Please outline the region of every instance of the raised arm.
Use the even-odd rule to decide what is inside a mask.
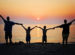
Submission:
[[[54,29],[56,28],[49,28],[46,30]]]
[[[55,28],[59,28],[61,26],[55,26],[57,27],[53,27]]]
[[[68,23],[70,24],[75,21],[75,19],[74,19],[70,22]]]
[[[53,29],[58,28],[62,28],[64,26],[62,25],[58,25],[60,26],[53,27]]]
[[[32,30],[36,27],[38,26],[36,26],[31,29]]]
[[[38,27],[36,27],[42,29],[44,28]]]
[[[4,22],[6,21],[1,14],[0,16]]]
[[[20,23],[15,23],[15,24],[19,25],[23,25]]]
[[[27,30],[22,24],[21,26],[26,30]]]

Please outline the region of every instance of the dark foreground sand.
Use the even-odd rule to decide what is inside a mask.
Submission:
[[[22,43],[17,43],[15,44],[8,45],[4,44],[0,44],[0,55],[75,55],[75,44],[69,44],[66,46],[67,45],[62,46],[61,44],[55,43],[48,43],[43,45],[40,43],[33,43],[29,45]]]

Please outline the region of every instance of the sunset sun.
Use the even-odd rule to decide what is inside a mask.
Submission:
[[[40,20],[40,18],[37,18],[37,20]]]

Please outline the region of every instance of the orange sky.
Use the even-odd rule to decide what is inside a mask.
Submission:
[[[75,0],[0,0],[0,14],[7,16],[7,15],[11,16],[15,16],[20,17],[18,16],[22,17],[26,17],[25,16],[37,18],[39,17],[40,18],[48,17],[49,16],[50,17],[59,16],[57,17],[64,16],[62,17],[67,16],[75,16]]]

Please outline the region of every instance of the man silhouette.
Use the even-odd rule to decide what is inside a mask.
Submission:
[[[65,18],[64,22],[65,23],[59,26],[53,27],[56,28],[63,28],[62,35],[63,41],[63,45],[65,41],[66,43],[67,44],[70,31],[69,30],[71,24],[73,24],[71,23],[75,21],[75,19],[68,23],[67,24],[67,20]]]
[[[19,23],[17,23],[10,21],[10,17],[8,16],[6,21],[3,17],[3,16],[0,15],[0,17],[1,17],[5,24],[4,28],[5,34],[5,35],[6,44],[8,44],[8,38],[11,44],[12,42],[12,29],[13,25],[17,24],[18,25],[23,25]]]
[[[24,28],[26,32],[26,39],[27,45],[29,43],[30,45],[31,35],[30,34],[31,30],[32,30],[36,27],[38,26],[36,26],[32,28],[28,27],[28,29],[26,28],[22,25],[23,29]]]
[[[43,28],[39,27],[37,28],[40,28],[43,32],[42,42],[45,43],[47,43],[47,35],[46,34],[48,30],[53,29],[55,28],[48,28],[47,30],[45,25]]]

